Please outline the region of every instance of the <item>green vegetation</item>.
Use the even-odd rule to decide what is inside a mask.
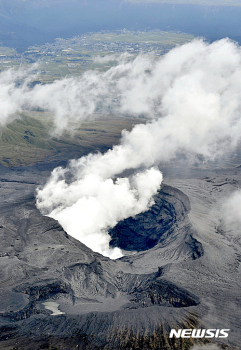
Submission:
[[[15,55],[17,53],[15,49],[13,48],[5,47],[1,46],[3,47],[0,47],[0,57]]]
[[[149,43],[154,43],[159,44],[165,46],[174,46],[179,44],[183,44],[190,41],[194,39],[194,36],[190,34],[180,33],[176,33],[160,31],[153,31],[133,33],[133,32],[126,31],[119,34],[113,33],[95,33],[90,36],[89,39],[92,40],[104,42],[121,42],[142,43],[140,42]]]
[[[159,30],[144,32],[133,32],[124,30],[112,32],[106,31],[98,33],[91,33],[68,39],[57,38],[54,44],[46,44],[42,46],[33,46],[20,55],[13,48],[0,47],[0,72],[10,68],[17,69],[21,67],[30,67],[32,63],[39,61],[38,69],[34,68],[33,73],[39,73],[34,82],[45,84],[64,77],[77,76],[90,69],[105,71],[116,62],[106,63],[96,63],[94,58],[113,54],[117,55],[127,51],[135,55],[141,52],[157,55],[162,55],[173,47],[193,40],[194,36],[188,34],[165,32]],[[37,162],[48,162],[79,157],[88,152],[104,151],[109,147],[117,143],[123,129],[131,129],[133,124],[143,122],[143,119],[125,118],[119,118],[115,116],[107,117],[94,121],[85,122],[78,128],[74,130],[74,136],[67,132],[59,138],[53,137],[50,130],[53,130],[52,119],[48,113],[32,111],[26,111],[20,117],[0,130],[0,164],[7,166],[33,165]]]
[[[143,122],[142,119],[127,118],[110,116],[95,121],[85,122],[78,128],[76,128],[72,134],[67,132],[59,138],[53,136],[49,130],[53,130],[53,125],[48,113],[40,112],[25,112],[20,117],[1,129],[0,134],[0,164],[7,166],[14,166],[33,165],[37,162],[41,163],[64,160],[79,157],[89,152],[103,151],[114,144],[118,143],[121,133],[124,128],[130,130],[133,124]]]
[[[29,67],[31,63],[39,62],[39,74],[36,80],[42,83],[49,83],[67,76],[77,76],[82,74],[87,70],[93,69],[101,71],[106,71],[113,63],[96,63],[95,58],[104,56],[105,55],[120,54],[124,52],[128,52],[134,55],[141,53],[147,53],[159,56],[164,54],[176,45],[181,45],[194,39],[193,35],[181,33],[165,32],[159,30],[147,31],[143,32],[122,30],[113,32],[105,31],[97,33],[91,33],[68,39],[57,38],[54,44],[48,44],[41,46],[32,46],[26,51],[20,55],[13,49],[0,47],[0,71],[12,68],[17,69],[20,67]]]
[[[17,54],[16,50],[12,48],[6,47],[0,47],[0,72],[7,69],[12,68],[18,69],[20,64],[19,63],[16,59],[15,57]]]

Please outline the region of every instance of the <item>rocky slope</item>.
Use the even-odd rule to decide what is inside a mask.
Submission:
[[[2,168],[0,194],[1,200],[0,223],[0,295],[1,299],[0,314],[0,348],[17,349],[123,349],[187,349],[196,342],[192,339],[169,339],[170,328],[228,328],[233,329],[226,344],[230,349],[239,346],[240,302],[238,285],[240,278],[238,273],[240,244],[234,241],[224,233],[220,234],[215,228],[219,219],[218,213],[213,210],[218,199],[225,195],[226,191],[216,185],[220,182],[220,175],[216,174],[212,182],[208,182],[208,178],[178,179],[170,178],[155,198],[155,204],[149,211],[123,221],[110,232],[112,236],[112,245],[124,248],[128,254],[124,257],[114,261],[93,252],[83,244],[68,235],[55,220],[42,216],[36,208],[34,196],[36,187],[45,180],[49,173],[45,168],[8,169]],[[239,174],[228,173],[228,177],[240,181]],[[223,187],[228,186],[228,192],[233,185],[228,182]]]

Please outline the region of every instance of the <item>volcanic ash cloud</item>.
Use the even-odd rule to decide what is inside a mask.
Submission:
[[[129,178],[117,178],[115,181],[107,176],[102,176],[97,173],[84,175],[78,174],[78,178],[70,184],[61,179],[64,171],[61,167],[54,170],[50,180],[43,190],[39,190],[37,198],[38,208],[43,211],[47,211],[48,216],[52,217],[59,221],[69,234],[82,242],[95,251],[112,258],[117,258],[123,256],[119,248],[110,249],[109,246],[110,237],[107,232],[107,229],[115,226],[117,222],[146,210],[153,203],[152,198],[160,186],[162,179],[162,174],[156,169],[152,168]]]
[[[240,140],[241,130],[241,49],[227,38],[211,44],[196,40],[191,43],[175,48],[163,57],[157,59],[142,55],[133,60],[123,56],[117,66],[104,73],[90,72],[81,78],[71,81],[71,91],[79,88],[87,76],[91,77],[85,97],[85,106],[91,106],[91,111],[115,112],[137,116],[144,115],[150,120],[146,123],[134,126],[131,132],[123,131],[120,144],[104,154],[92,154],[70,162],[66,169],[59,168],[55,169],[45,187],[37,192],[37,206],[42,212],[58,220],[67,232],[83,242],[94,250],[113,258],[121,256],[121,252],[117,249],[113,250],[109,249],[108,229],[113,226],[120,220],[147,210],[153,202],[153,196],[160,187],[162,176],[157,167],[160,162],[174,159],[179,152],[192,156],[201,155],[203,159],[214,159],[228,150],[235,148]],[[81,96],[76,93],[69,101],[69,106],[76,102],[79,108],[79,119],[76,111],[75,121],[81,122],[84,114],[80,104]],[[127,170],[131,170],[134,176],[121,178],[121,174]],[[34,101],[43,87],[39,87],[31,92],[32,96],[36,93]],[[54,116],[58,121],[58,110]],[[61,116],[67,115],[68,109]],[[68,127],[67,121],[63,126]]]

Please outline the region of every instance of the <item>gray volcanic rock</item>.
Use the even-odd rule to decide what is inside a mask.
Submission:
[[[140,251],[147,250],[155,246],[160,241],[162,236],[166,233],[165,237],[171,233],[171,229],[173,225],[177,220],[181,220],[183,216],[186,216],[190,209],[190,204],[188,198],[180,191],[170,187],[171,186],[164,186],[154,198],[155,204],[147,212],[141,213],[132,218],[129,218],[119,222],[114,228],[109,231],[109,233],[112,238],[110,245],[114,247],[119,247],[125,250],[129,250]]]
[[[159,246],[166,244],[166,240],[170,236],[169,240],[173,235],[175,227],[179,227],[186,221],[188,221],[188,214],[191,208],[189,199],[184,193],[170,186],[164,185],[154,198],[155,203],[149,210],[145,212],[119,222],[113,229],[109,230],[109,233],[112,238],[110,242],[110,246],[121,248],[128,251],[145,251],[159,244]],[[183,249],[190,256],[194,259],[201,257],[203,254],[202,244],[195,239],[193,237],[190,229],[186,229],[191,233],[185,237]]]
[[[134,249],[135,244],[141,249],[135,253],[114,261],[92,251],[80,242],[69,236],[55,220],[42,216],[35,206],[34,196],[36,187],[41,183],[48,172],[32,168],[21,171],[8,171],[2,174],[0,214],[0,295],[1,299],[0,320],[0,348],[5,347],[19,349],[47,349],[52,348],[81,349],[182,349],[190,347],[194,342],[187,340],[169,339],[170,328],[232,328],[228,343],[238,346],[237,330],[239,326],[238,315],[239,310],[238,287],[239,278],[236,270],[231,269],[234,257],[240,246],[228,246],[226,233],[216,233],[210,208],[221,193],[216,185],[219,174],[213,183],[203,180],[169,179],[169,186],[164,186],[155,199],[156,204],[147,212],[126,220],[123,226],[127,237],[128,231],[140,233],[136,238],[134,245],[127,249]],[[147,251],[144,244],[148,236],[147,231],[159,238]],[[213,191],[213,198],[207,205],[207,194]],[[200,225],[200,220],[205,222],[206,235]],[[231,314],[228,309],[231,305],[235,305]],[[221,304],[228,308],[222,312]],[[121,236],[115,236],[121,243]]]
[[[162,279],[149,284],[147,288],[135,288],[131,293],[131,301],[133,305],[130,306],[136,309],[139,305],[142,307],[149,307],[153,305],[158,305],[178,307],[187,307],[199,304],[199,299],[187,291],[179,288],[175,285]]]

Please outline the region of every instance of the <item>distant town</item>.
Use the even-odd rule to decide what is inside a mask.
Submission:
[[[36,78],[35,83],[50,83],[57,79],[60,79],[67,76],[77,76],[83,74],[83,72],[89,69],[97,69],[103,72],[116,63],[100,63],[94,58],[112,54],[116,54],[126,52],[136,55],[140,53],[148,53],[158,56],[163,55],[176,45],[180,45],[188,42],[194,39],[193,35],[177,32],[165,32],[157,30],[153,31],[133,31],[122,30],[118,31],[105,31],[80,35],[67,39],[57,38],[54,43],[47,43],[41,46],[32,46],[22,53],[17,52],[14,48],[0,47],[0,72],[10,68],[16,69],[29,67],[34,63],[39,62],[38,68],[33,69],[33,73],[38,73]]]

